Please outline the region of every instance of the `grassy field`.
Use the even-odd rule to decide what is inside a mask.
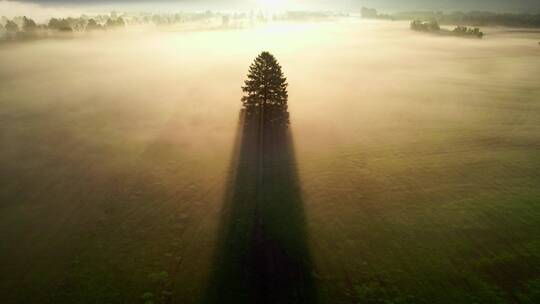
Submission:
[[[271,229],[269,244],[278,239],[288,254],[304,258],[307,292],[324,303],[539,303],[540,297],[540,63],[539,34],[510,33],[500,29],[483,29],[487,36],[481,41],[412,33],[405,22],[360,22],[347,19],[335,22],[285,24],[237,31],[104,34],[97,37],[0,45],[0,292],[3,303],[195,303],[212,299],[213,292],[227,287],[237,252],[226,245],[245,242],[256,207],[248,202],[253,181],[248,160],[242,159],[242,128],[238,126],[242,82],[253,59],[262,50],[271,51],[279,60],[290,83],[291,136],[284,155],[265,171],[267,183],[258,200],[259,212]],[[225,299],[236,297],[233,291]]]

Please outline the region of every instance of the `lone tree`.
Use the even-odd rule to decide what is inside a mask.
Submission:
[[[248,118],[258,115],[261,122],[266,126],[287,126],[289,122],[289,117],[287,101],[288,100],[287,83],[280,66],[275,57],[268,52],[262,52],[255,60],[249,69],[248,78],[242,88],[245,94],[242,98],[242,102]]]

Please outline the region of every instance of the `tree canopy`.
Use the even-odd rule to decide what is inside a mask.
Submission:
[[[33,32],[37,29],[37,25],[33,20],[26,17],[23,17],[23,31],[28,32]]]
[[[433,20],[429,21],[413,20],[410,25],[411,29],[415,31],[427,32],[442,35],[464,37],[483,38],[484,34],[479,28],[469,28],[465,26],[458,26],[451,31],[445,29],[441,29],[437,21]]]
[[[8,20],[5,26],[6,31],[9,32],[15,32],[19,31],[19,29],[18,25],[14,22],[10,20]]]
[[[123,27],[125,26],[125,22],[122,17],[119,17],[115,19],[111,18],[109,18],[106,22],[106,27],[110,28],[119,27]]]
[[[242,102],[247,116],[260,115],[266,125],[275,125],[286,126],[289,122],[289,117],[287,101],[288,97],[287,87],[288,85],[283,73],[281,67],[274,56],[268,52],[262,52],[250,66],[249,71],[248,78],[242,88],[245,94],[242,98]]]
[[[86,31],[100,30],[104,28],[93,19],[89,19],[86,26]]]
[[[484,35],[485,34],[479,30],[481,29],[477,28],[469,28],[465,26],[458,26],[452,31],[455,35],[462,36],[471,36],[479,38],[482,38]]]
[[[53,18],[49,20],[48,27],[49,29],[67,32],[73,31],[70,23],[68,19],[59,19]]]
[[[437,21],[433,20],[424,22],[425,21],[417,20],[413,20],[410,25],[411,29],[416,31],[435,32],[439,31],[440,27]]]

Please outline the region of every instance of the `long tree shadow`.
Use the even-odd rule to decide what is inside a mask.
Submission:
[[[236,147],[231,165],[230,181],[227,188],[218,239],[218,246],[205,299],[205,303],[315,303],[317,296],[312,260],[308,249],[304,210],[296,168],[293,144],[290,129],[283,127],[266,127],[260,132],[255,118],[244,118],[243,111],[240,116]]]

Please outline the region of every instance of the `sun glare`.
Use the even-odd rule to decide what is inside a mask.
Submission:
[[[287,9],[290,2],[289,0],[256,0],[258,5],[263,9],[267,10],[276,11],[283,10]]]

